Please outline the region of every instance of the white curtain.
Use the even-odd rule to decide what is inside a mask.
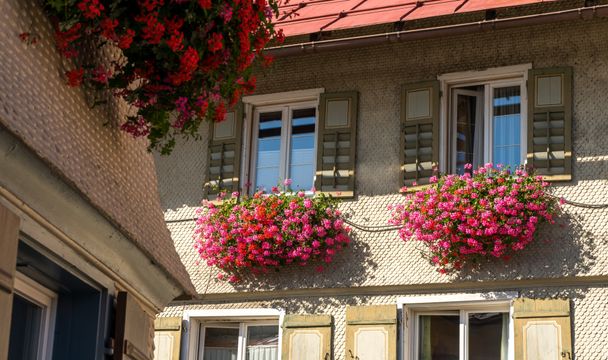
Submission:
[[[256,346],[247,346],[247,360],[278,360],[278,349],[277,345],[260,345]]]

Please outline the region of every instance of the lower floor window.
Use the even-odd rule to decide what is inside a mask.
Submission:
[[[508,313],[494,312],[465,312],[461,314],[457,311],[427,314],[423,313],[417,314],[418,332],[418,354],[417,359],[424,360],[456,360],[460,359],[479,360],[508,360],[508,341],[509,329],[508,325],[509,319]]]
[[[34,281],[20,274],[18,274],[15,280],[15,292],[13,297],[11,327],[8,359],[14,359],[31,360],[50,359],[54,316],[54,305],[56,294]]]
[[[199,354],[198,359],[203,360],[279,360],[278,348],[279,328],[277,323],[254,321],[250,322],[206,322],[201,324],[199,342]]]

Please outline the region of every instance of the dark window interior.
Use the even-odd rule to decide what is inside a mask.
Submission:
[[[104,359],[104,340],[112,336],[112,328],[108,321],[111,317],[112,307],[112,302],[105,289],[90,284],[94,282],[86,282],[81,279],[41,254],[32,247],[22,241],[19,244],[17,264],[17,270],[58,294],[54,332],[53,359],[79,360],[84,359]]]

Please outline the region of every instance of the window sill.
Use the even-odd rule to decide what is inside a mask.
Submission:
[[[405,195],[406,194],[414,193],[420,191],[425,190],[433,185],[434,184],[426,184],[422,185],[418,185],[416,186],[408,187],[406,191],[402,192],[401,193]]]
[[[561,174],[559,175],[542,175],[542,179],[545,181],[552,182],[565,182],[572,181],[572,175],[570,174]]]

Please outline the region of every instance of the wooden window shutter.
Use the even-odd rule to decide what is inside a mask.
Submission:
[[[319,125],[317,143],[317,166],[315,187],[317,191],[325,192],[340,197],[353,197],[355,188],[356,129],[358,114],[358,92],[344,92],[342,93],[333,93],[321,94],[319,110]]]
[[[286,315],[283,322],[282,345],[282,354],[281,359],[288,360],[331,360],[331,340],[332,320],[330,315]]]
[[[179,360],[180,358],[181,333],[182,329],[182,317],[167,317],[165,318],[156,318],[154,322],[155,333],[154,342],[154,360]]]
[[[346,360],[396,360],[397,340],[397,312],[396,305],[372,305],[370,306],[347,306],[346,311]]]
[[[571,180],[572,172],[572,145],[571,141],[572,129],[572,69],[567,67],[560,68],[534,69],[529,70],[528,81],[528,129],[527,160],[528,166],[532,167],[538,175],[542,175],[546,180],[563,181]]]
[[[402,87],[401,102],[401,169],[403,185],[408,186],[428,184],[438,165],[439,157],[439,128],[440,98],[439,81],[429,81],[418,83],[408,84]]]
[[[16,264],[18,244],[18,238],[20,223],[20,218],[1,204],[0,205],[0,359],[6,359],[8,355],[9,339],[11,326],[13,295],[14,279],[16,268]]]
[[[154,341],[154,320],[153,316],[144,311],[134,298],[133,296],[126,292],[119,292],[117,298],[115,326],[114,353],[114,360],[152,360],[154,355],[153,345]]]
[[[208,151],[208,166],[207,181],[205,185],[205,199],[214,200],[220,190],[230,192],[239,191],[239,182],[241,166],[241,145],[242,141],[243,105],[239,103],[233,111],[228,112],[224,121],[218,123],[214,122],[210,122],[210,133]]]
[[[560,299],[552,300],[541,300],[520,298],[513,301],[515,359],[538,360],[572,359],[571,321],[570,304],[569,300]]]

